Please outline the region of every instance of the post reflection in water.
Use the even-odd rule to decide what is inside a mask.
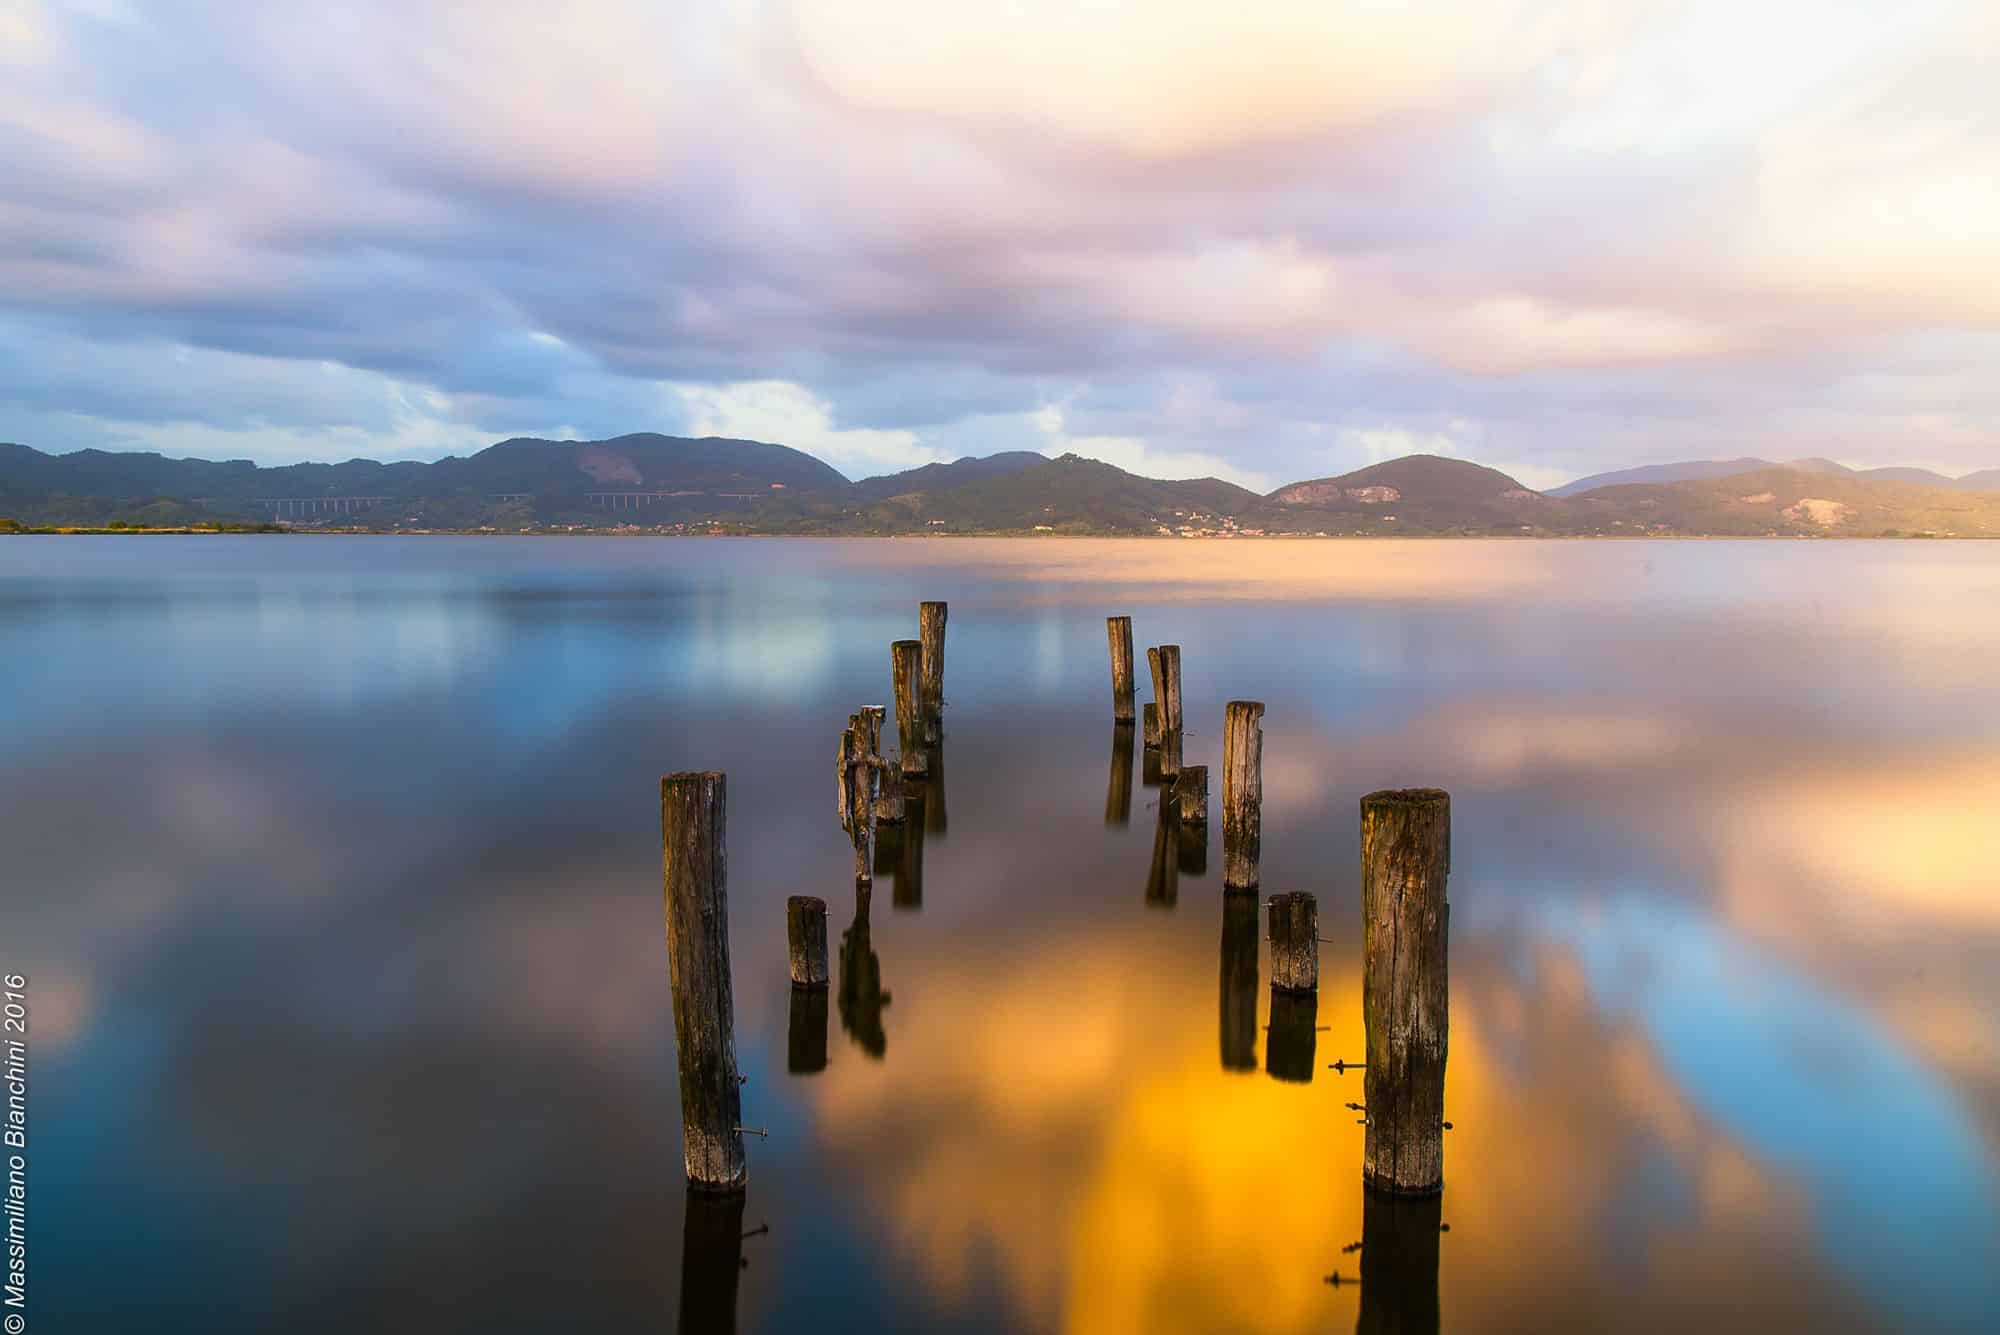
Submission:
[[[925,815],[924,828],[927,833],[942,838],[947,831],[945,791],[945,745],[941,737],[928,746],[928,773],[925,785]]]
[[[792,984],[790,990],[787,1071],[793,1074],[814,1074],[826,1068],[829,1017],[828,990],[825,986],[803,986]]]
[[[928,783],[906,781],[904,793],[905,817],[901,828],[897,862],[893,882],[892,905],[897,910],[920,911],[923,901],[923,864],[930,795]]]
[[[1416,1197],[1391,1194],[1364,1186],[1362,1250],[1360,1256],[1361,1281],[1356,1335],[1435,1335],[1440,1329],[1439,1270],[1442,1197],[1437,1195]]]
[[[1177,866],[1182,874],[1195,877],[1205,876],[1207,871],[1208,839],[1208,827],[1206,823],[1190,824],[1182,820],[1179,824]]]
[[[1146,905],[1153,907],[1171,909],[1177,905],[1180,864],[1180,850],[1181,826],[1176,805],[1163,789],[1157,805],[1157,816],[1152,855],[1145,895]]]
[[[731,1335],[735,1332],[739,1276],[742,1268],[744,1197],[743,1192],[709,1193],[691,1189],[687,1192],[682,1257],[682,1284],[677,1328],[681,1335]]]
[[[1270,991],[1270,1020],[1266,1038],[1266,1072],[1277,1080],[1310,1084],[1313,1078],[1316,1052],[1317,994],[1282,991],[1274,987]]]
[[[871,891],[866,887],[857,889],[855,918],[841,938],[838,1009],[843,1030],[871,1057],[882,1058],[887,1049],[881,1010],[890,1000],[882,988],[879,959],[872,947],[870,921]]]
[[[1135,731],[1131,721],[1114,723],[1104,820],[1106,826],[1123,827],[1130,823]]]
[[[1149,745],[1143,748],[1141,771],[1141,778],[1143,787],[1158,789],[1162,786],[1161,763],[1161,755],[1158,747]]]
[[[1259,906],[1256,894],[1236,892],[1223,895],[1219,1019],[1221,1064],[1224,1070],[1254,1072],[1259,970]]]

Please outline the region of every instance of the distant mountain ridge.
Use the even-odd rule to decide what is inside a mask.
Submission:
[[[1584,479],[1543,495],[1497,469],[1438,455],[1408,455],[1335,476],[1290,483],[1262,496],[1221,479],[1153,479],[1072,454],[1053,459],[1028,451],[962,458],[853,482],[809,453],[772,443],[638,433],[593,442],[516,438],[433,463],[352,461],[272,467],[91,450],[58,456],[0,443],[0,518],[26,525],[171,526],[203,522],[271,522],[307,528],[518,531],[636,529],[641,531],[830,534],[986,533],[1234,535],[2000,535],[2000,469],[1951,480],[1919,469],[1854,470],[1813,458],[1780,465],[1752,458],[1648,466]]]

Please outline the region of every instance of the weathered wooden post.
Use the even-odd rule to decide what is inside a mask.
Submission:
[[[1159,706],[1160,753],[1160,772],[1163,780],[1175,778],[1179,774],[1184,727],[1181,700],[1181,653],[1178,645],[1164,645],[1149,651],[1149,663],[1153,673],[1155,696]]]
[[[1183,825],[1206,825],[1208,804],[1208,771],[1205,765],[1183,767],[1174,784],[1173,792],[1178,805],[1180,819]]]
[[[787,929],[790,977],[794,986],[825,987],[828,983],[826,909],[824,900],[808,896],[792,896],[787,899]]]
[[[1259,974],[1258,905],[1254,896],[1224,895],[1223,902],[1219,1021],[1221,1064],[1226,1071],[1254,1071],[1257,1010],[1257,986]]]
[[[1368,1123],[1364,1156],[1364,1182],[1387,1191],[1417,1194],[1441,1191],[1445,1075],[1448,1047],[1448,881],[1450,856],[1449,794],[1436,788],[1373,792],[1361,800],[1362,903],[1364,920],[1364,1016],[1367,1038],[1365,1085]]]
[[[1159,659],[1160,651],[1156,645],[1146,649],[1149,672],[1149,682],[1155,698],[1146,705],[1143,714],[1145,746],[1157,749],[1161,743],[1164,714],[1159,695],[1159,680],[1160,674]]]
[[[1279,990],[1303,993],[1316,991],[1318,980],[1317,910],[1315,896],[1305,893],[1291,893],[1273,896],[1269,902],[1269,930],[1272,958],[1272,986]]]
[[[664,889],[682,1107],[685,1167],[690,1184],[706,1191],[741,1191],[748,1179],[741,1131],[740,1090],[733,1035],[733,1004],[729,956],[726,860],[726,779],[721,772],[691,772],[662,776],[661,787]]]
[[[1442,1327],[1438,1283],[1442,1196],[1413,1197],[1386,1193],[1365,1187],[1362,1244],[1359,1262],[1361,1285],[1356,1335],[1436,1335]]]
[[[851,832],[855,854],[855,878],[857,885],[871,883],[876,829],[876,777],[878,773],[878,761],[872,757],[857,757],[850,768],[851,795],[849,804],[852,823]]]
[[[1266,1036],[1266,1072],[1273,1077],[1285,1082],[1310,1083],[1315,1075],[1317,1002],[1316,993],[1302,993],[1283,990],[1274,985],[1269,993],[1270,1021]]]
[[[942,718],[945,639],[948,608],[944,601],[928,601],[920,603],[921,670],[921,702],[923,711],[924,737],[925,742],[936,742],[942,737]]]
[[[836,770],[839,820],[842,829],[851,835],[853,831],[852,809],[853,783],[852,773],[857,752],[856,728],[851,717],[850,723],[841,733],[838,741]]]
[[[687,1196],[684,1226],[681,1289],[677,1330],[688,1335],[732,1335],[736,1331],[738,1288],[742,1264],[744,1197],[740,1191],[718,1196],[691,1188]]]
[[[879,958],[872,948],[870,917],[871,892],[865,889],[857,892],[855,918],[841,938],[838,1008],[843,1029],[872,1057],[881,1058],[886,1050],[886,1037],[881,1014],[889,996],[882,990]]]
[[[826,986],[808,987],[794,985],[789,992],[787,1072],[793,1074],[815,1074],[825,1069],[827,1062],[829,990]]]
[[[1225,889],[1254,889],[1259,885],[1261,842],[1261,720],[1265,707],[1260,701],[1231,701],[1225,709],[1223,795],[1224,879]]]
[[[1129,824],[1133,773],[1134,727],[1130,721],[1114,723],[1104,823],[1108,826],[1122,827]]]
[[[1114,722],[1129,722],[1134,718],[1133,643],[1131,616],[1113,616],[1107,618],[1107,625],[1114,700]]]
[[[892,673],[902,774],[906,776],[922,776],[927,772],[920,694],[922,644],[916,640],[900,640],[892,643]]]
[[[1159,716],[1157,703],[1153,702],[1146,702],[1142,709],[1144,746],[1148,749],[1157,749],[1160,741]]]

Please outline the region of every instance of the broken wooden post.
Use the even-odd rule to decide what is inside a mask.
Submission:
[[[1359,1270],[1361,1280],[1356,1335],[1437,1335],[1441,1327],[1439,1280],[1442,1196],[1414,1197],[1385,1193],[1365,1187]]]
[[[1219,1020],[1221,1064],[1226,1071],[1254,1071],[1259,967],[1258,904],[1253,896],[1225,895],[1223,902]]]
[[[940,601],[927,601],[920,604],[921,682],[921,702],[923,713],[924,741],[937,742],[942,736],[943,683],[946,625],[948,612],[947,603]]]
[[[1178,803],[1180,820],[1185,825],[1206,825],[1208,801],[1208,771],[1205,765],[1183,767],[1174,784],[1173,793]]]
[[[1274,985],[1269,993],[1270,1021],[1266,1034],[1266,1072],[1278,1080],[1297,1083],[1311,1083],[1315,1073],[1317,1021],[1317,993],[1302,993],[1282,990]]]
[[[823,987],[828,983],[826,908],[824,900],[808,896],[792,896],[787,899],[787,929],[790,977],[794,986]]]
[[[814,1074],[824,1070],[827,1064],[829,989],[823,985],[814,987],[793,986],[790,990],[787,1068],[789,1074]]]
[[[876,830],[877,780],[879,761],[871,756],[856,756],[850,768],[850,813],[852,821],[851,832],[855,854],[855,877],[857,885],[871,883]]]
[[[664,889],[682,1108],[685,1167],[690,1184],[705,1190],[741,1191],[748,1177],[741,1132],[740,1090],[734,1043],[726,879],[726,780],[721,772],[690,772],[662,776],[661,791]]]
[[[1114,722],[1129,722],[1134,719],[1133,647],[1132,624],[1130,616],[1113,616],[1107,618],[1107,625],[1114,700]]]
[[[836,772],[838,800],[837,807],[841,828],[851,834],[853,830],[852,808],[853,787],[852,772],[857,752],[856,729],[851,715],[849,725],[843,729],[838,740]]]
[[[1364,1182],[1384,1190],[1417,1194],[1441,1191],[1445,1072],[1448,1048],[1448,880],[1450,856],[1450,796],[1438,788],[1378,791],[1361,799],[1362,902],[1364,922],[1364,1016],[1367,1038],[1365,1084],[1368,1122],[1364,1160]]]
[[[1134,729],[1130,721],[1114,723],[1110,764],[1104,820],[1107,826],[1123,827],[1129,823],[1133,772]]]
[[[1156,750],[1160,742],[1159,713],[1157,703],[1148,701],[1143,707],[1143,736],[1144,746],[1150,750]],[[1149,650],[1149,654],[1156,651]]]
[[[1265,707],[1260,701],[1231,701],[1225,709],[1223,795],[1224,879],[1225,889],[1254,889],[1259,885],[1261,841],[1261,720]]]
[[[1160,772],[1163,780],[1176,778],[1180,768],[1183,728],[1181,693],[1181,653],[1178,645],[1164,645],[1148,651],[1158,715],[1160,760]]]
[[[1291,893],[1273,896],[1269,902],[1269,934],[1272,958],[1272,986],[1278,990],[1305,993],[1316,991],[1318,978],[1317,910],[1315,896],[1305,893]]]
[[[906,776],[922,776],[927,770],[920,695],[922,644],[916,640],[899,640],[892,644],[892,674],[902,774]]]

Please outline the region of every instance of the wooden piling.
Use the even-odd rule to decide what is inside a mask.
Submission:
[[[927,771],[920,690],[922,644],[916,640],[899,640],[892,644],[892,675],[902,773],[906,776],[923,776]]]
[[[855,879],[857,884],[871,884],[876,830],[876,821],[878,761],[872,757],[856,757],[850,768],[850,813],[852,820],[851,833],[855,855]]]
[[[945,639],[948,608],[944,601],[925,601],[920,604],[921,682],[920,698],[923,713],[924,741],[937,742],[942,737],[942,719]]]
[[[1219,1017],[1220,1063],[1225,1070],[1254,1072],[1256,1065],[1257,986],[1259,975],[1258,903],[1253,896],[1225,895],[1223,899]]]
[[[1107,624],[1114,702],[1114,721],[1128,723],[1134,719],[1133,640],[1131,616],[1113,616],[1107,618]]]
[[[664,891],[682,1106],[685,1166],[690,1185],[709,1191],[741,1191],[748,1179],[741,1132],[740,1090],[733,1034],[733,1004],[729,955],[726,856],[726,779],[720,772],[691,772],[662,776],[661,789]]]
[[[836,771],[837,789],[837,808],[841,828],[851,834],[853,830],[852,808],[853,786],[852,772],[857,752],[856,730],[851,716],[849,725],[843,729],[838,739]]]
[[[1104,820],[1107,826],[1122,827],[1129,824],[1133,775],[1134,729],[1130,720],[1114,724]]]
[[[1272,958],[1272,987],[1283,991],[1316,992],[1318,980],[1318,943],[1316,899],[1306,892],[1274,895],[1269,902],[1269,935]]]
[[[1178,803],[1182,825],[1206,825],[1208,805],[1208,771],[1205,765],[1183,767],[1175,782],[1173,791]]]
[[[819,897],[793,896],[787,899],[787,930],[791,981],[797,986],[824,987],[828,983],[826,905]]]
[[[1225,708],[1223,792],[1224,882],[1227,889],[1254,889],[1259,885],[1261,842],[1261,766],[1263,702],[1232,701]]]
[[[1155,697],[1158,706],[1159,726],[1160,772],[1163,780],[1177,777],[1180,767],[1184,728],[1181,691],[1181,651],[1178,645],[1165,645],[1149,650],[1149,665],[1152,671]]]
[[[1144,746],[1150,750],[1156,750],[1160,743],[1159,713],[1157,703],[1148,701],[1143,707],[1143,736]],[[1149,649],[1149,654],[1157,652]]]
[[[1367,1038],[1366,1099],[1368,1122],[1364,1159],[1364,1182],[1379,1189],[1413,1195],[1441,1191],[1445,1072],[1448,1050],[1448,882],[1450,855],[1450,796],[1438,788],[1374,792],[1361,800],[1362,903],[1364,922],[1363,1004]]]

